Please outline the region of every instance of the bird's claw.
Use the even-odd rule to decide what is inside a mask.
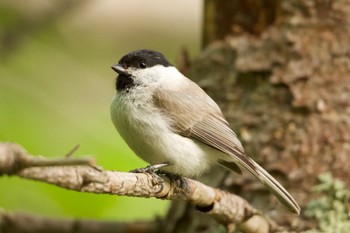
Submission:
[[[190,185],[189,187],[188,183],[185,178],[179,175],[170,173],[165,173],[169,178],[171,180],[174,182],[176,182],[177,185],[180,190],[181,191],[186,193],[190,191]]]
[[[131,173],[145,173],[151,175],[152,179],[152,184],[155,185],[159,185],[163,183],[164,181],[164,179],[156,173],[161,168],[168,166],[169,166],[169,163],[162,163],[160,164],[150,165],[143,168],[139,168],[128,171]]]
[[[154,173],[161,168],[168,166],[169,166],[169,163],[162,163],[160,164],[148,165],[148,166],[141,168],[134,169],[128,172],[132,173]]]

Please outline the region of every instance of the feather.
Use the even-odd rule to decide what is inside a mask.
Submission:
[[[276,180],[254,161],[250,157],[246,155],[242,146],[235,133],[230,129],[229,125],[223,116],[220,109],[214,101],[195,83],[183,76],[186,85],[176,86],[166,86],[156,89],[153,96],[154,103],[170,121],[173,131],[185,137],[191,138],[216,149],[222,153],[218,153],[217,161],[222,165],[234,171],[239,171],[238,166],[247,170],[264,184],[278,199],[282,203],[293,213],[299,214],[300,208],[293,198]],[[232,165],[234,163],[237,165]]]

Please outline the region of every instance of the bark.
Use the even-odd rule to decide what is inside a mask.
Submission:
[[[259,212],[253,208],[243,199],[231,193],[209,187],[197,181],[186,178],[178,179],[172,176],[158,175],[154,172],[132,173],[128,173],[112,171],[107,171],[93,165],[91,159],[76,159],[68,157],[60,159],[47,159],[43,157],[31,156],[23,149],[19,145],[12,143],[0,143],[0,175],[17,176],[28,179],[44,182],[75,191],[102,194],[118,195],[147,198],[152,197],[169,200],[182,200],[187,202],[194,206],[200,211],[210,216],[225,225],[236,224],[240,225],[249,232],[267,233],[269,229],[276,229],[275,225],[270,221],[266,220]],[[37,231],[59,231],[59,229],[69,232],[74,221],[66,221],[43,219],[42,220],[32,217]],[[23,222],[27,222],[30,216],[16,215],[12,216],[7,214],[3,214],[0,228],[10,232],[22,232]],[[132,228],[131,224],[120,224],[114,223],[114,226],[120,225],[120,232],[128,232],[123,230]],[[108,224],[99,224],[92,222],[86,224],[100,226],[101,230],[106,228],[106,230],[111,229]],[[256,232],[254,226],[257,222],[265,227]],[[162,228],[153,227],[153,232],[163,232]],[[83,224],[80,220],[76,220],[79,224]]]
[[[275,0],[248,0],[244,1],[236,0],[206,0],[204,4],[204,9],[203,26],[204,28],[202,40],[203,47],[214,41],[222,40],[228,36],[228,35],[239,34],[243,32],[248,32],[255,35],[261,34],[267,27],[276,22],[276,20],[280,13],[280,9],[281,1]]]
[[[302,1],[216,1],[206,0],[205,5],[205,13],[204,50],[189,69],[189,76],[203,87],[219,104],[234,130],[242,141],[247,153],[264,167],[285,186],[302,206],[316,197],[310,188],[316,184],[318,174],[330,170],[335,177],[344,181],[349,186],[350,122],[350,43],[350,1],[335,0],[331,1],[314,0]],[[215,184],[239,193],[277,221],[297,231],[310,227],[310,223],[305,218],[293,216],[279,208],[276,200],[249,173],[239,177],[232,173],[222,179],[218,178]],[[188,207],[175,205],[169,214],[175,225],[180,223],[186,226],[185,231],[178,228],[168,232],[205,232],[216,227],[209,221],[205,223],[199,221],[199,216]],[[214,173],[219,178],[220,170]]]

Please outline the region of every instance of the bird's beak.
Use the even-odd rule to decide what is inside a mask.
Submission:
[[[120,65],[121,64],[115,64],[117,65],[113,65],[111,68],[116,72],[119,74],[123,74],[127,75],[128,74],[127,70]]]

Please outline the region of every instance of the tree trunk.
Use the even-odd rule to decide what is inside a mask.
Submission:
[[[311,187],[316,184],[318,174],[330,170],[335,177],[343,180],[349,188],[350,165],[350,91],[350,2],[338,0],[331,1],[325,0],[292,1],[256,0],[243,1],[233,0],[206,0],[204,13],[203,51],[189,69],[189,77],[197,82],[218,102],[231,126],[241,140],[247,153],[283,184],[302,206],[316,197],[311,191]],[[306,220],[288,213],[276,200],[254,177],[246,173],[241,176],[219,170],[212,171],[211,182],[244,197],[280,224],[299,231],[310,225]],[[165,232],[211,232],[221,226],[197,211],[191,206],[184,203],[174,202],[168,213]]]

